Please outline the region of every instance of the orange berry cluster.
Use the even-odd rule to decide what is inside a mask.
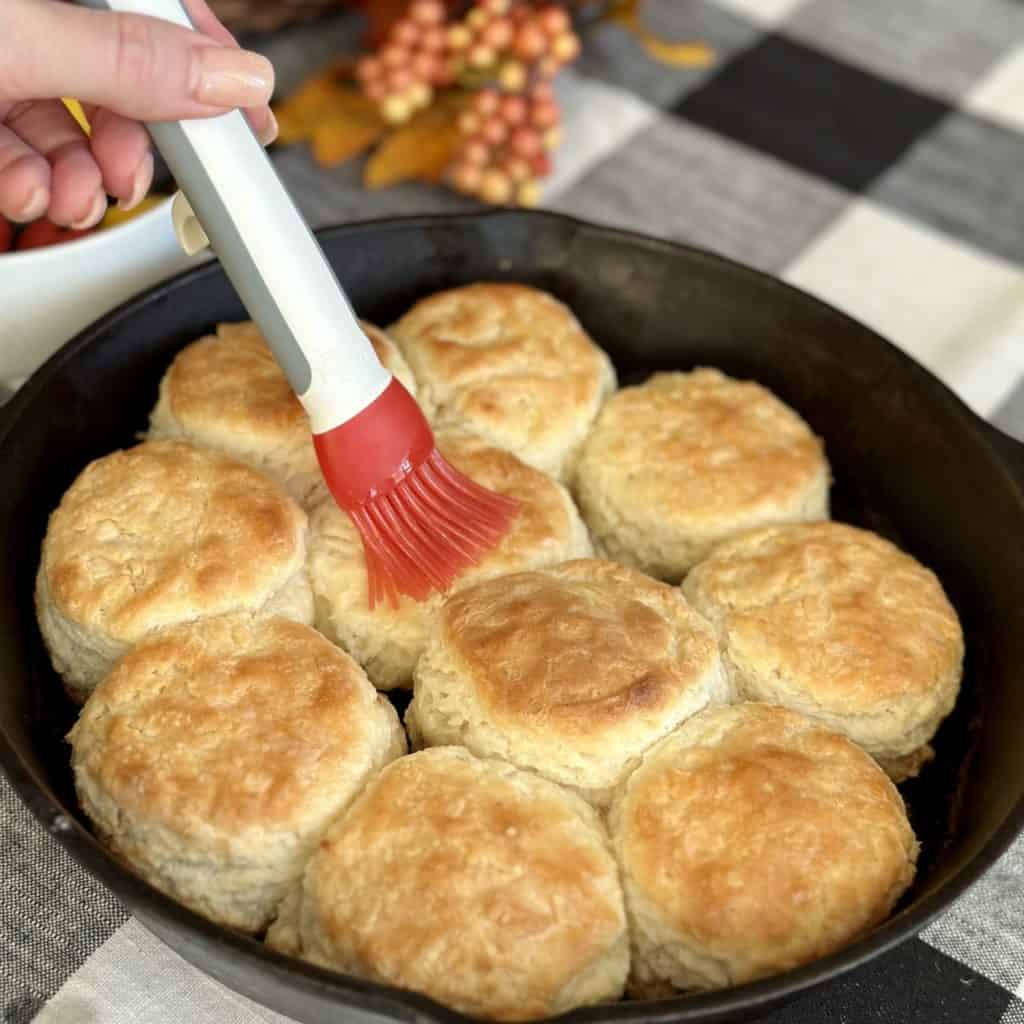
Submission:
[[[449,171],[449,181],[457,190],[496,205],[514,203],[525,206],[536,205],[540,194],[539,181],[550,174],[552,167],[550,153],[560,142],[560,111],[549,82],[537,81],[524,93],[502,93],[494,89],[483,89],[474,96],[472,106],[460,115],[459,124],[462,140]]]
[[[377,103],[383,117],[390,122],[400,123],[431,103],[436,88],[454,84],[457,70],[448,51],[445,23],[446,9],[442,0],[414,0],[405,16],[395,21],[378,53],[363,58],[356,64],[356,75],[366,95]]]

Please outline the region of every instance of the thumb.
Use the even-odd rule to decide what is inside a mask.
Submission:
[[[91,11],[53,0],[4,0],[0,6],[0,102],[58,98],[69,94],[84,102],[102,106],[128,118],[146,121],[176,120],[216,115],[235,107],[258,107],[268,102],[273,90],[274,75],[271,63],[259,54],[224,45],[201,33],[141,15]]]

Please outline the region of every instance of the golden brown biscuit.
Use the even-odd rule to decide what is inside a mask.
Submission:
[[[461,744],[481,756],[497,756],[576,789],[598,807],[607,803],[613,789],[636,765],[645,750],[697,710],[728,695],[712,627],[688,606],[677,590],[621,565],[582,559],[547,569],[502,577],[465,588],[445,601],[415,672],[414,700],[405,719],[416,745]]]
[[[284,619],[231,615],[171,628],[149,637],[122,659],[91,696],[69,736],[78,798],[103,839],[149,882],[211,919],[243,930],[259,931],[272,919],[289,885],[298,880],[323,831],[379,768],[405,752],[405,738],[393,707],[375,691],[355,662],[309,627]]]
[[[690,601],[717,627],[726,667],[736,692],[744,698],[781,704],[819,719],[850,737],[875,757],[897,781],[915,773],[931,755],[929,741],[956,701],[962,672],[963,638],[958,618],[935,575],[881,537],[838,523],[816,523],[762,528],[724,544],[690,574],[682,588]]]
[[[546,293],[517,284],[475,284],[434,294],[418,303],[389,330],[415,373],[424,410],[440,425],[466,426],[495,446],[513,451],[524,461],[559,479],[567,478],[587,432],[605,398],[615,389],[615,374],[609,359],[589,338],[569,309]]]
[[[704,369],[688,373],[658,373],[642,386],[623,389],[606,404],[586,441],[577,469],[574,491],[600,554],[676,583],[718,542],[743,530],[770,523],[827,518],[830,472],[821,444],[798,415],[758,384],[730,379],[716,370]]]
[[[241,609],[256,614],[278,614],[311,624],[314,602],[305,569],[307,520],[299,506],[276,484],[262,474],[222,454],[171,441],[155,441],[105,456],[91,463],[74,482],[51,517],[43,544],[36,589],[37,616],[50,656],[70,695],[81,702],[129,647],[157,628]]]
[[[536,1019],[620,996],[628,968],[628,945],[620,882],[604,831],[594,812],[578,797],[538,777],[499,762],[478,760],[461,749],[446,747],[403,758],[386,768],[327,833],[300,886],[293,890],[266,939],[275,948],[320,964],[425,994],[464,1013],[500,1020]]]
[[[162,379],[158,401],[151,413],[149,437],[179,439],[220,450],[266,473],[285,487],[302,504],[323,496],[323,481],[312,442],[308,418],[257,326],[251,322],[218,324],[216,336],[206,336],[187,346],[177,355]],[[405,360],[384,332],[370,323],[360,322],[382,363],[415,396],[415,385]]]
[[[443,599],[437,593],[422,603],[403,597],[396,609],[386,605],[369,610],[365,558],[360,538],[348,517],[328,498],[312,512],[309,570],[316,598],[316,624],[323,633],[354,655],[380,690],[411,686],[413,668],[425,645],[429,627]],[[550,477],[528,466],[509,452],[495,448],[467,433],[448,432],[437,435],[440,449],[455,467],[486,487],[519,500],[520,508],[510,531],[477,565],[469,567],[455,583],[455,590],[482,579],[592,554],[589,536],[567,491]]]
[[[835,951],[884,920],[913,877],[918,848],[899,793],[871,758],[844,737],[794,712],[761,703],[709,709],[695,716],[650,752],[617,794],[609,817],[613,846],[622,871],[632,935],[631,993],[641,997],[662,997],[676,990],[724,988],[790,969]]]

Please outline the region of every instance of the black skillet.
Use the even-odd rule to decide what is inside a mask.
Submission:
[[[919,931],[1007,848],[1024,824],[1024,449],[986,426],[927,372],[869,330],[821,303],[766,276],[706,253],[541,213],[507,212],[380,222],[323,231],[320,238],[360,315],[387,325],[418,298],[438,289],[479,280],[522,281],[549,290],[570,304],[594,338],[610,352],[624,382],[638,381],[653,370],[709,365],[762,382],[797,409],[825,439],[835,476],[833,515],[887,535],[938,572],[962,619],[967,637],[966,673],[959,704],[936,738],[937,760],[903,790],[923,848],[917,881],[892,918],[868,937],[799,971],[727,991],[660,1003],[623,1003],[574,1012],[572,1020],[602,1022],[736,1022],[865,962]],[[43,824],[169,946],[226,984],[306,1024],[378,1019],[453,1023],[463,1018],[426,999],[286,960],[179,907],[116,864],[92,838],[74,799],[63,736],[74,714],[48,664],[34,621],[32,597],[39,545],[48,514],[78,472],[89,460],[133,442],[155,400],[158,379],[175,351],[219,322],[245,316],[219,267],[210,264],[155,289],[87,330],[52,357],[0,414],[0,535],[5,565],[0,596],[0,759],[12,783]]]

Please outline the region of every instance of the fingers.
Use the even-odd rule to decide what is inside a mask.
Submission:
[[[50,168],[48,162],[10,130],[0,124],[0,215],[13,222],[27,222],[35,219],[45,213],[49,202]]]
[[[51,167],[48,215],[56,224],[85,230],[97,224],[105,212],[107,204],[101,173],[91,153],[88,142],[80,127],[63,105],[58,100],[21,104],[7,114],[6,127],[47,160]]]
[[[175,120],[216,115],[235,107],[264,107],[273,92],[273,69],[265,57],[217,42],[204,34],[163,21],[136,15],[93,11],[50,0],[4,0],[0,8],[0,100],[56,98],[66,94],[107,108],[128,118],[149,121]],[[202,5],[192,4],[203,24],[208,24]],[[47,60],[25,58],[46,53]]]
[[[91,136],[89,142],[91,152],[101,172],[104,188],[109,195],[117,197],[119,208],[127,210],[135,207],[145,196],[152,185],[154,166],[148,135],[142,125],[106,110],[100,109],[90,114]]]
[[[237,48],[238,43],[228,29],[224,27],[211,10],[205,0],[186,0],[185,6],[196,29],[212,39],[226,46]],[[268,145],[276,139],[278,132],[277,121],[267,104],[246,108],[245,113],[256,135],[264,146]]]

